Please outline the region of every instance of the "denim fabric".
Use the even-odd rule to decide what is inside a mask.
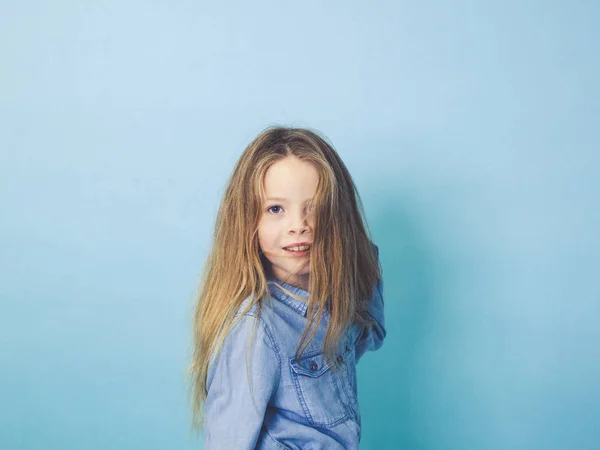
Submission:
[[[350,325],[342,337],[335,357],[340,362],[341,370],[336,372],[326,364],[322,349],[328,318],[326,309],[315,337],[299,361],[293,358],[307,320],[307,302],[297,300],[278,289],[277,284],[303,298],[308,298],[308,292],[271,277],[269,284],[270,297],[262,298],[263,308],[259,318],[256,305],[235,325],[225,339],[220,353],[210,366],[207,381],[208,392],[205,409],[204,450],[281,449],[358,449],[361,433],[361,418],[357,395],[356,364],[366,351],[380,349],[386,334],[384,319],[383,280],[379,280],[373,292],[368,311],[374,320],[374,326],[362,328],[356,324]],[[240,309],[247,307],[248,297]]]

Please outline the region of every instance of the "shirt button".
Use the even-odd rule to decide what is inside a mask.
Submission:
[[[318,369],[318,365],[316,363],[312,363],[310,364],[310,368],[312,371],[316,371]]]
[[[339,363],[343,362],[344,359],[342,355],[338,355],[337,358],[338,362],[341,362]]]
[[[346,352],[347,351],[351,350],[350,349],[350,348],[347,344],[345,347]]]

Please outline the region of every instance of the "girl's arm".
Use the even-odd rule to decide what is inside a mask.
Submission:
[[[371,327],[364,327],[361,331],[355,345],[356,357],[356,363],[366,351],[377,351],[383,344],[384,339],[386,335],[383,293],[383,279],[378,279],[368,306],[368,313],[371,317],[369,318],[375,322]],[[379,252],[377,245],[373,244],[378,256]]]
[[[269,400],[278,387],[281,371],[279,352],[266,324],[261,320],[251,315],[245,315],[231,330],[225,339],[221,351],[210,367],[207,379],[207,396],[205,406],[204,439],[204,450],[240,449],[254,449],[258,440]],[[248,340],[257,324],[254,339],[248,352],[249,361],[248,372],[246,364],[246,352]],[[252,394],[250,390],[248,375],[250,376]]]

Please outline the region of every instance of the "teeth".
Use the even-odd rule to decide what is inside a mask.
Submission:
[[[303,246],[298,246],[286,247],[287,250],[296,251],[302,251],[306,250],[311,246],[305,245]]]

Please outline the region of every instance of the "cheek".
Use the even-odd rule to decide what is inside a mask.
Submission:
[[[274,235],[276,230],[277,230],[277,224],[273,221],[265,220],[259,223],[259,234],[261,234],[264,236],[270,236]]]
[[[258,229],[258,238],[260,246],[270,246],[273,241],[274,234],[272,228],[266,223],[260,223]]]

